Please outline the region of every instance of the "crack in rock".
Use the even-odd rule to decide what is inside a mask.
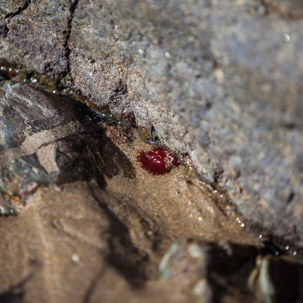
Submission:
[[[69,10],[70,14],[67,21],[67,30],[64,32],[65,36],[64,47],[65,51],[65,55],[67,62],[67,67],[66,72],[63,73],[63,77],[70,73],[70,62],[69,58],[71,51],[71,50],[68,45],[70,39],[72,27],[72,21],[74,17],[75,12],[79,2],[79,0],[74,0],[73,2],[72,0]]]
[[[23,5],[24,6],[19,7],[16,11],[12,12],[9,13],[5,15],[4,20],[6,20],[6,22],[0,26],[0,37],[1,35],[4,39],[6,37],[9,31],[9,29],[7,25],[9,24],[12,18],[20,14],[28,8],[31,3],[31,0],[27,0]]]
[[[19,15],[19,14],[27,9],[31,2],[31,0],[27,0],[23,5],[24,6],[19,7],[15,12],[13,12],[6,14],[5,19],[12,19],[14,16]]]

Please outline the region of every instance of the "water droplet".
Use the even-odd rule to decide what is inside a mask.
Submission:
[[[197,219],[201,222],[202,221],[202,217],[200,217]]]
[[[73,254],[72,257],[72,261],[75,262],[79,262],[79,258],[80,259],[78,255],[77,254]]]
[[[165,52],[165,56],[166,58],[170,58],[170,53],[169,52]]]
[[[13,71],[12,70],[12,68],[9,68],[9,72]]]
[[[293,254],[294,256],[297,255],[297,251],[294,251]]]
[[[261,238],[262,240],[263,236],[261,233],[258,237],[259,237],[260,240]]]
[[[243,222],[240,226],[243,228],[244,226],[245,228],[245,224]]]
[[[39,81],[35,78],[31,78],[31,82],[33,83],[37,83]]]
[[[290,42],[290,35],[288,33],[284,33],[283,35],[283,39],[286,43]]]
[[[285,250],[289,250],[289,246],[285,246]]]
[[[140,49],[138,51],[140,55],[143,55],[144,54],[144,50]]]
[[[55,94],[56,94],[56,90],[53,90],[52,93]]]
[[[191,205],[193,203],[190,201],[188,201],[188,205]]]

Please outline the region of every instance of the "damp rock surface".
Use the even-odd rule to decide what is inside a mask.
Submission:
[[[71,83],[98,106],[107,106],[115,113],[135,116],[138,125],[145,127],[160,138],[161,142],[174,150],[189,154],[203,181],[222,187],[245,218],[262,229],[303,248],[302,201],[302,86],[303,71],[302,50],[302,1],[267,0],[261,1],[246,0],[233,2],[227,1],[139,1],[63,0],[59,1],[0,1],[1,23],[0,58],[21,63],[40,72]]]

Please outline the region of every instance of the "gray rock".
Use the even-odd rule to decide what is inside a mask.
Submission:
[[[0,48],[1,57],[5,58],[11,62],[24,64],[38,71],[39,72],[57,76],[66,74],[69,69],[67,58],[68,54],[67,42],[70,33],[69,26],[69,19],[71,15],[69,1],[65,0],[52,2],[46,1],[42,3],[28,0],[18,1],[5,2],[4,0],[0,5],[1,9],[0,34],[3,39]],[[33,26],[37,29],[36,31]]]
[[[52,185],[60,185],[71,182],[95,180],[101,189],[106,186],[105,175],[110,178],[117,174],[120,168],[126,168],[131,171],[132,167],[129,161],[106,136],[104,130],[97,124],[92,122],[93,117],[85,108],[72,101],[39,91],[23,83],[18,83],[10,81],[3,81],[0,86],[0,191],[2,208],[1,209],[2,215],[11,212],[10,200],[14,197],[24,203],[27,198],[41,186]]]
[[[8,30],[2,31],[0,57],[9,58],[13,52],[12,60],[22,61],[41,72],[57,77],[70,71],[75,87],[100,106],[106,105],[119,114],[134,114],[138,124],[150,129],[154,128],[162,143],[181,152],[188,152],[202,179],[225,190],[246,221],[260,226],[264,230],[303,248],[302,160],[303,156],[302,83],[303,76],[302,41],[302,2],[270,1],[257,2],[252,0],[231,1],[175,0],[165,1],[149,0],[141,1],[127,0],[120,1],[80,0],[69,5],[65,2],[43,1],[38,4],[32,2],[16,14],[9,15],[11,11],[16,12],[16,7],[2,6],[7,18],[2,20]],[[50,14],[52,22],[50,27],[48,22]]]

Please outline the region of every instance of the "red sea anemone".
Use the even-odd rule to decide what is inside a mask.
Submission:
[[[152,150],[147,152],[141,151],[137,157],[138,162],[140,162],[141,166],[150,173],[154,175],[163,175],[167,173],[171,170],[173,166],[179,166],[180,162],[178,158],[167,150],[160,147],[157,147]]]

